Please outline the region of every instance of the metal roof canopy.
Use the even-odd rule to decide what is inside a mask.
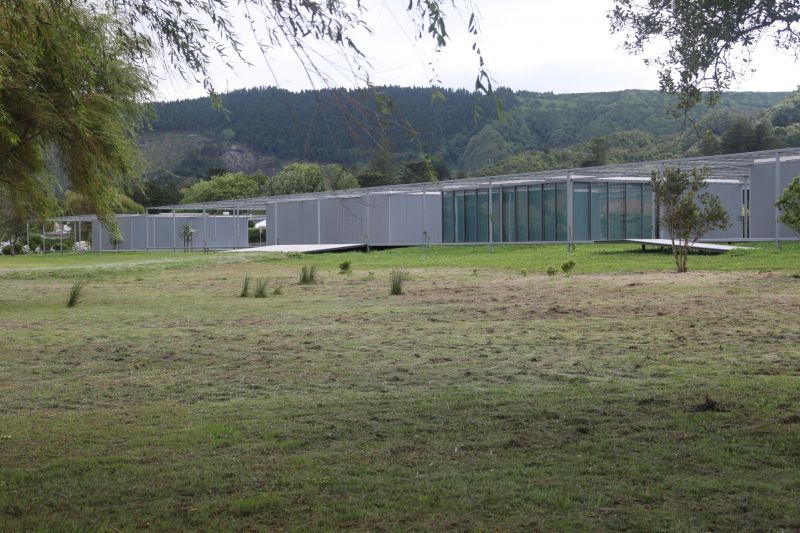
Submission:
[[[443,191],[504,185],[509,186],[558,181],[569,179],[585,181],[599,180],[604,181],[648,181],[653,172],[657,172],[666,167],[677,166],[684,168],[695,167],[708,169],[710,178],[717,180],[730,180],[742,183],[749,178],[751,165],[774,162],[779,154],[781,162],[800,158],[800,147],[770,150],[711,156],[669,159],[599,166],[549,170],[526,173],[409,184],[275,196],[266,196],[187,204],[170,205],[148,208],[148,212],[152,211],[178,210],[187,211],[235,209],[263,211],[268,204],[322,199],[347,198],[359,199],[374,194],[417,194],[438,193]]]

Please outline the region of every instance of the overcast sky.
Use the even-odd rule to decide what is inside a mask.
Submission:
[[[606,15],[613,5],[612,0],[474,0],[480,11],[481,45],[486,62],[496,84],[517,90],[546,91],[561,93],[609,91],[627,89],[657,89],[656,69],[644,65],[641,57],[631,56],[621,49],[622,36],[611,36]],[[414,41],[412,27],[404,10],[405,2],[396,0],[367,0],[368,11],[365,19],[374,31],[372,36],[362,36],[359,43],[372,64],[370,79],[377,84],[428,86],[434,80],[447,87],[473,88],[478,68],[464,21],[455,13],[450,14],[447,26],[452,40],[441,52],[436,53],[430,40]],[[215,63],[212,72],[217,89],[223,91],[256,86],[278,86],[291,90],[309,89],[313,85],[290,49],[276,50],[269,55],[271,70],[253,45],[246,49],[246,56],[253,66],[237,63],[232,70]],[[776,51],[766,40],[756,53],[754,64],[758,71],[746,77],[733,90],[774,91],[790,91],[800,85],[800,67],[791,55]],[[159,84],[160,99],[180,99],[205,95],[202,86],[182,83],[172,79]],[[325,69],[334,79],[332,85],[354,86],[351,76],[337,75],[336,69],[330,67]]]

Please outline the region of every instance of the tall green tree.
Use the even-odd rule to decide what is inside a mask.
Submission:
[[[663,173],[654,172],[651,178],[651,183],[659,213],[659,221],[671,240],[672,250],[678,273],[685,273],[688,269],[688,251],[705,234],[716,229],[726,229],[729,225],[729,217],[720,199],[716,196],[706,191],[708,171],[694,168],[688,173],[677,167],[666,167]]]
[[[143,115],[142,102],[151,92],[148,74],[133,62],[129,44],[114,31],[114,26],[107,17],[98,14],[86,3],[55,0],[10,0],[0,3],[0,193],[22,217],[46,214],[55,207],[48,165],[51,158],[62,168],[72,190],[82,195],[101,219],[108,221],[113,213],[120,189],[139,174],[138,148],[135,143],[135,132],[139,129]]]
[[[260,196],[269,194],[269,179],[265,176],[247,174],[239,171],[238,173],[227,173],[215,176],[207,180],[199,181],[188,187],[181,190],[181,203],[195,203],[235,199]]]
[[[776,203],[776,205],[780,211],[779,221],[787,226],[800,235],[800,176],[794,178],[788,187],[784,190]]]
[[[787,51],[797,57],[800,53],[800,0],[615,0],[615,7],[609,14],[612,31],[625,34],[625,47],[634,54],[642,54],[651,45],[659,50],[665,41],[669,48],[658,56],[645,60],[657,66],[661,90],[679,95],[678,109],[686,111],[702,101],[704,94],[708,95],[711,102],[715,102],[721,93],[752,69],[750,58],[757,45],[764,39],[771,40],[777,49]]]
[[[358,188],[358,182],[351,174],[338,165],[320,165],[313,163],[293,163],[286,166],[270,180],[270,194],[277,195],[297,194],[311,192],[319,192],[329,190]]]

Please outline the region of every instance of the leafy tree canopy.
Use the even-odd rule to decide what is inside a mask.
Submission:
[[[707,170],[694,168],[688,174],[677,167],[666,167],[663,173],[654,172],[651,178],[652,189],[659,209],[659,221],[671,239],[673,254],[678,272],[687,272],[688,249],[705,234],[716,229],[726,229],[729,225],[729,217],[722,203],[718,197],[706,191],[708,185],[706,181],[708,174]]]
[[[735,80],[749,71],[752,52],[763,38],[772,39],[776,48],[786,50],[797,56],[800,52],[800,0],[645,0],[615,0],[615,7],[609,14],[612,30],[626,35],[625,48],[634,53],[643,53],[652,42],[666,40],[669,47],[665,53],[654,59],[647,59],[658,67],[660,84],[662,91],[679,94],[678,109],[686,111],[701,102],[706,90],[712,103],[716,101],[721,91],[728,89]]]
[[[14,0],[0,3],[0,193],[22,217],[45,214],[56,209],[47,164],[52,159],[62,168],[72,190],[82,195],[102,220],[109,217],[116,208],[120,188],[139,174],[138,151],[134,139],[142,117],[141,100],[151,93],[148,75],[133,63],[128,45],[114,29],[108,18],[97,14],[87,3],[59,1]]]
[[[360,184],[351,174],[338,165],[320,165],[312,163],[293,163],[286,166],[270,180],[270,194],[277,195],[297,194],[311,192],[319,192],[328,190],[357,188]]]
[[[215,176],[207,180],[201,181],[181,190],[181,203],[193,203],[226,200],[258,196],[268,194],[269,181],[266,176],[248,174],[240,172],[237,173],[227,173]]]
[[[65,194],[63,212],[67,215],[75,215],[94,214],[94,205],[84,194],[68,190]],[[116,214],[142,214],[146,211],[144,207],[126,195],[120,192],[116,192],[113,201],[113,212]]]
[[[800,176],[794,178],[788,187],[783,191],[776,204],[781,212],[778,220],[800,235]]]

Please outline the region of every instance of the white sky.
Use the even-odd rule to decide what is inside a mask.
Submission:
[[[613,5],[611,0],[473,0],[480,11],[480,43],[487,66],[497,85],[519,90],[563,93],[609,91],[627,89],[657,89],[656,68],[645,66],[641,57],[632,56],[621,49],[622,36],[611,35],[606,15]],[[374,35],[361,37],[358,42],[372,63],[371,82],[382,85],[429,86],[433,78],[442,86],[472,89],[477,71],[477,61],[465,23],[455,12],[448,19],[449,44],[440,52],[435,52],[431,40],[414,41],[413,28],[404,10],[405,0],[365,0],[368,7],[366,19]],[[213,67],[213,78],[218,91],[258,86],[278,86],[291,90],[309,89],[312,85],[290,49],[275,50],[269,57],[273,75],[255,46],[248,46],[246,56],[253,66],[237,63],[232,71],[217,61]],[[753,65],[758,71],[744,78],[733,90],[772,91],[790,91],[800,86],[800,67],[791,55],[776,50],[765,40],[754,57]],[[171,79],[160,83],[160,99],[179,99],[203,96],[205,92],[200,84],[188,84]],[[353,86],[352,77],[336,74],[336,69],[328,68],[337,86]],[[242,34],[247,34],[246,26],[240,25]]]

